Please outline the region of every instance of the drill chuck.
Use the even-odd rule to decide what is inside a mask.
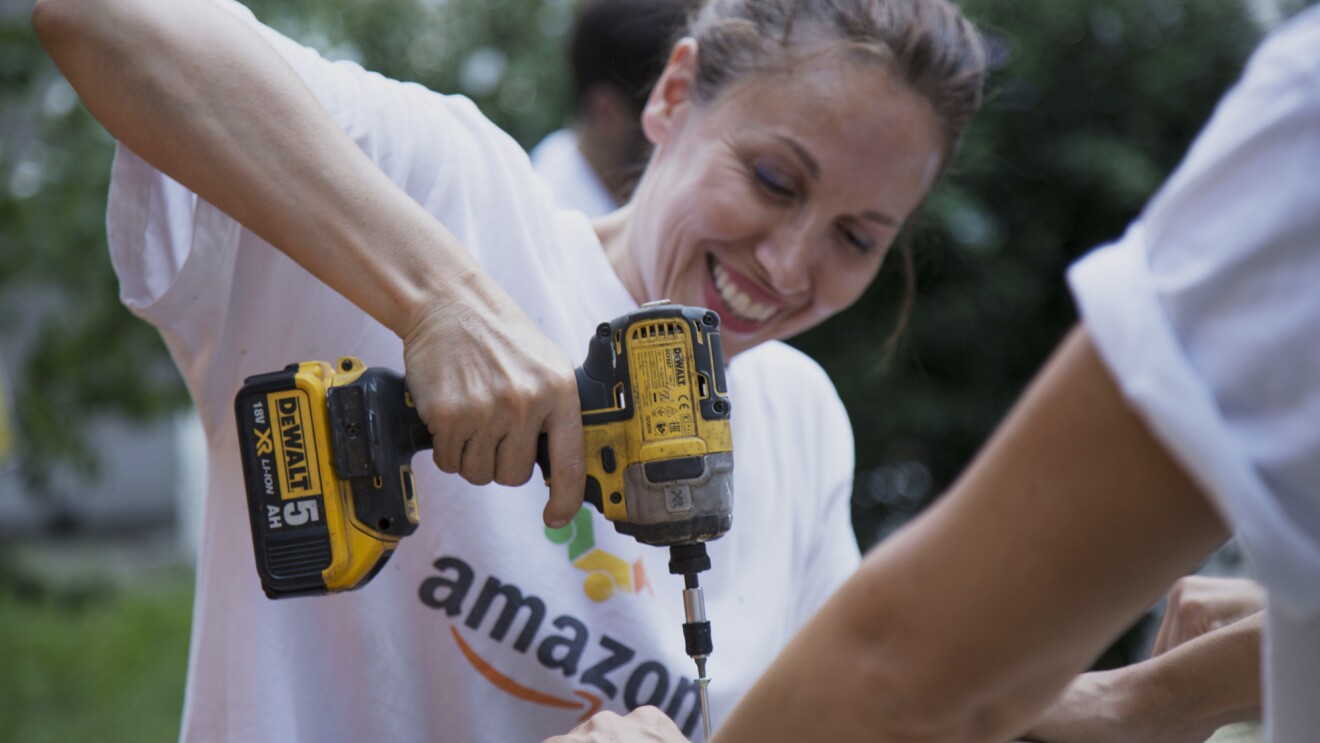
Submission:
[[[712,565],[704,542],[691,542],[671,546],[668,568],[670,574],[696,577],[695,574],[709,570]],[[690,578],[687,583],[689,588],[694,587]]]
[[[703,592],[698,580],[698,573],[710,568],[710,560],[703,542],[672,546],[669,567],[671,574],[683,574],[685,583],[683,596],[685,619],[683,626],[686,653],[695,660],[704,675],[704,661],[713,651],[710,623],[707,619]]]

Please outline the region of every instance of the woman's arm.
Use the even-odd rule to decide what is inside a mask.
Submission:
[[[402,338],[410,391],[436,439],[435,460],[441,468],[477,483],[521,484],[530,477],[539,432],[547,432],[556,476],[546,514],[547,522],[567,521],[580,505],[584,481],[581,424],[572,361],[540,332],[441,224],[393,184],[334,122],[291,67],[256,32],[208,0],[38,0],[32,19],[40,40],[95,117],[124,145],[271,243]]]
[[[1072,334],[963,478],[931,510],[870,553],[859,571],[799,634],[716,734],[717,743],[817,740],[852,741],[1006,739],[1018,732],[1130,621],[1226,536],[1222,523],[1199,490],[1126,404],[1083,330]]]

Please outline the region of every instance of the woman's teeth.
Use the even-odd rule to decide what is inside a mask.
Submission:
[[[730,279],[726,270],[719,263],[715,263],[712,268],[712,277],[716,288],[723,301],[733,312],[737,316],[744,321],[759,322],[766,320],[776,313],[777,308],[756,302],[749,297]]]

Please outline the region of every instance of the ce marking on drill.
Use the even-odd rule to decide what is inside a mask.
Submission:
[[[692,420],[690,398],[687,394],[678,395],[676,416],[678,417],[682,426],[687,427],[691,426]]]

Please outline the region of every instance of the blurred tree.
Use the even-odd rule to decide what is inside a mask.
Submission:
[[[38,492],[47,486],[53,462],[71,462],[84,472],[95,468],[95,458],[83,436],[82,425],[95,413],[109,410],[141,416],[175,407],[186,398],[155,331],[134,319],[119,303],[105,248],[103,217],[112,149],[109,137],[77,103],[76,94],[48,61],[30,30],[26,12],[0,15],[0,200],[0,312],[8,319],[0,328],[9,348],[19,352],[3,362],[12,370],[16,457],[26,483]]]
[[[288,0],[251,0],[246,3],[260,19],[288,35],[316,47],[331,58],[347,58],[391,78],[417,82],[437,91],[461,93],[473,99],[486,114],[527,148],[562,122],[568,111],[568,84],[561,44],[571,19],[573,0],[379,0],[369,3],[351,0],[326,0],[313,6]]]
[[[960,472],[1077,316],[1063,276],[1067,265],[1088,250],[1118,237],[1174,166],[1241,69],[1262,30],[1239,0],[967,0],[963,6],[992,42],[994,68],[984,109],[972,126],[952,171],[929,199],[925,213],[908,235],[917,255],[918,296],[913,316],[896,354],[886,362],[882,342],[895,320],[902,283],[896,260],[857,306],[794,342],[820,360],[836,382],[853,419],[858,445],[858,474],[854,494],[854,520],[862,547],[869,546],[935,498]],[[857,336],[875,340],[854,354]]]

